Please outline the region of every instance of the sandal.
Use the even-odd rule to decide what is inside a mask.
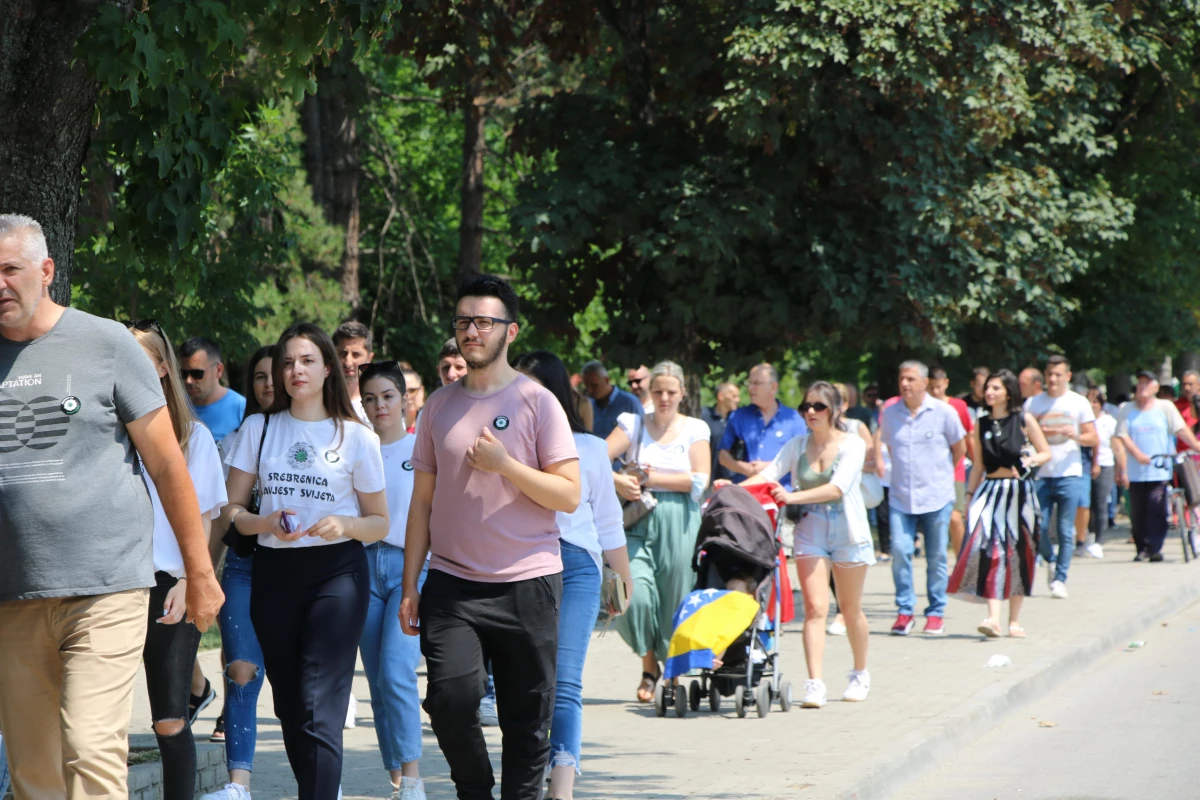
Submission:
[[[637,700],[642,703],[649,703],[653,701],[655,686],[661,674],[655,675],[647,672],[643,672],[641,682],[637,690]]]
[[[1026,638],[1026,631],[1018,624],[1010,622],[1008,636],[1011,638]]]
[[[978,632],[989,638],[997,638],[1001,637],[1002,633],[998,622],[990,619],[984,619],[977,627]]]

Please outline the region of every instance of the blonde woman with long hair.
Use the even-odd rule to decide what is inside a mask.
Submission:
[[[625,456],[627,463],[636,463],[640,470],[615,474],[616,491],[623,500],[639,500],[643,492],[651,492],[657,502],[653,510],[627,531],[627,545],[635,591],[628,611],[615,622],[622,639],[643,659],[643,676],[636,695],[640,702],[651,702],[659,675],[659,659],[665,659],[672,630],[672,616],[693,585],[692,551],[700,523],[699,499],[708,484],[712,465],[709,427],[702,420],[681,414],[678,409],[687,392],[684,374],[678,363],[663,361],[651,370],[649,392],[654,409],[643,418],[631,413],[619,414],[616,428],[607,437],[609,459]]]
[[[186,621],[186,581],[181,553],[152,478],[143,470],[154,512],[153,551],[155,586],[150,590],[149,619],[143,654],[153,725],[163,764],[163,800],[192,800],[196,778],[196,755],[188,708],[194,662],[201,635],[195,625]],[[153,319],[126,323],[158,372],[175,435],[184,454],[199,501],[202,525],[207,536],[211,531],[211,520],[227,502],[221,462],[213,436],[193,415],[184,390],[174,352],[160,326]]]

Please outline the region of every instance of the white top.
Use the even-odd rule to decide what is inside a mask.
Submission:
[[[352,407],[355,413],[362,423],[370,428],[372,427],[369,419],[366,414],[361,397],[350,400]]]
[[[223,470],[217,446],[207,427],[197,421],[193,426],[189,439],[187,455],[188,470],[197,494],[201,514],[208,513],[214,518],[227,503],[227,498]],[[184,577],[184,564],[175,534],[164,510],[154,482],[143,466],[143,474],[152,502],[154,515],[153,554],[154,570],[166,572],[176,578]]]
[[[654,413],[655,409],[654,403],[652,399],[643,403],[643,408],[644,414],[650,414]]]
[[[390,444],[380,446],[386,483],[386,493],[389,518],[389,531],[383,542],[401,548],[405,547],[406,527],[414,481],[413,472],[412,456],[417,437],[407,434],[404,438]]]
[[[384,491],[386,486],[378,436],[366,426],[348,421],[342,423],[343,436],[339,440],[336,423],[332,418],[317,422],[299,421],[285,411],[273,415],[268,426],[259,468],[261,490],[260,513],[265,516],[284,508],[298,512],[291,519],[297,530],[307,529],[327,515],[361,516],[356,492],[371,493]],[[226,463],[248,474],[253,474],[264,418],[262,414],[255,414],[245,420]],[[290,548],[320,546],[351,541],[346,536],[327,542],[319,537],[304,537],[292,542],[284,542],[269,533],[258,536],[258,545],[273,548]]]
[[[626,453],[633,453],[636,430],[640,427],[642,440],[638,460],[639,464],[652,466],[654,470],[665,473],[691,473],[692,469],[689,454],[690,445],[698,441],[709,441],[712,433],[706,423],[699,419],[683,416],[684,423],[680,432],[673,441],[665,443],[655,442],[650,436],[644,423],[638,424],[639,417],[631,412],[618,415],[617,424],[630,440],[630,446]],[[651,488],[650,491],[667,491]]]
[[[573,437],[578,451],[581,482],[581,500],[576,510],[569,514],[557,511],[556,518],[561,539],[589,551],[599,568],[603,551],[619,548],[626,544],[622,511],[615,489],[611,464],[607,454],[607,446],[604,440],[587,433],[574,433]]]
[[[1045,392],[1025,400],[1024,410],[1032,414],[1042,428],[1072,425],[1077,435],[1082,424],[1095,421],[1094,413],[1088,398],[1069,390],[1055,399]],[[1051,478],[1083,476],[1081,449],[1077,440],[1058,435],[1046,435],[1050,447],[1051,459],[1039,469],[1038,478]]]
[[[834,501],[843,505],[851,538],[855,544],[870,543],[872,539],[867,513],[861,492],[861,481],[866,452],[866,445],[858,434],[844,434],[838,449],[830,482],[841,490],[843,496],[840,501]],[[776,482],[784,475],[791,473],[794,486],[799,484],[799,460],[805,452],[809,434],[804,434],[788,441],[772,463],[758,474],[766,480]]]
[[[1099,442],[1095,449],[1096,461],[1101,468],[1116,466],[1111,443],[1112,438],[1115,434],[1117,423],[1116,418],[1110,414],[1106,413],[1096,418],[1095,423]]]

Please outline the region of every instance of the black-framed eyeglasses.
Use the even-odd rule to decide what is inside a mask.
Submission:
[[[514,320],[484,316],[454,316],[451,321],[453,329],[459,331],[466,331],[473,323],[479,332],[486,332],[491,330],[497,324],[506,325],[513,324]]]
[[[827,411],[830,407],[826,404],[822,402],[816,402],[812,403],[808,402],[804,402],[797,408],[801,414],[806,414],[810,409],[820,413]]]

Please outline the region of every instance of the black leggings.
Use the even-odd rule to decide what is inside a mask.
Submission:
[[[155,573],[156,585],[151,589],[149,603],[149,619],[143,651],[147,688],[153,722],[184,720],[184,727],[180,732],[167,736],[156,733],[162,761],[164,800],[193,800],[196,781],[196,754],[194,738],[188,720],[193,666],[201,635],[195,625],[184,621],[173,624],[157,622],[162,616],[167,594],[179,582],[167,572]]]
[[[362,543],[354,541],[339,544],[296,548],[256,548],[253,565],[250,616],[263,652],[265,671],[273,691],[275,714],[280,720],[286,752],[298,786],[299,800],[334,800],[338,795],[343,763],[343,734],[359,642],[367,614],[370,582],[366,555]]]

